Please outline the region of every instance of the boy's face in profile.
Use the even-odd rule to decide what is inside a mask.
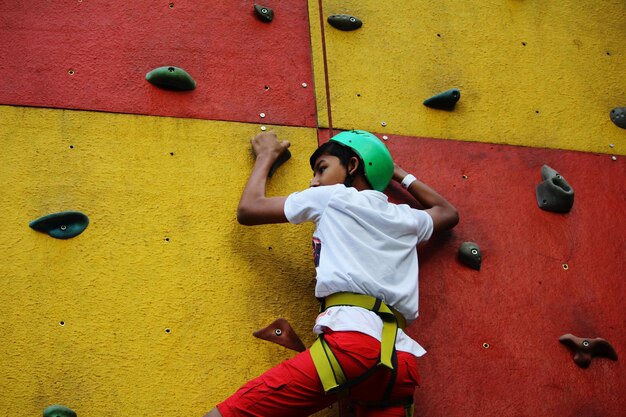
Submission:
[[[327,154],[321,154],[314,163],[313,176],[309,186],[313,187],[331,185],[342,184],[344,183],[347,175],[347,168],[343,165],[341,163],[339,158],[335,156]]]

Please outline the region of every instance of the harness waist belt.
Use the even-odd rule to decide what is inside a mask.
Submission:
[[[383,326],[381,338],[381,353],[380,360],[377,366],[384,366],[390,370],[394,370],[393,359],[395,351],[395,343],[398,327],[405,328],[406,320],[402,315],[388,306],[381,300],[371,296],[352,293],[335,293],[322,300],[320,311],[325,311],[328,307],[339,306],[355,306],[364,308],[377,314],[383,320]],[[313,361],[326,393],[337,391],[349,384],[338,361],[321,334],[311,347],[310,351]]]
[[[396,317],[397,327],[404,329],[406,326],[406,320],[403,315],[392,307],[388,306],[381,300],[372,296],[353,293],[342,292],[332,294],[323,299],[320,310],[323,311],[330,307],[343,305],[360,307],[375,312],[380,316],[380,313],[387,314],[391,313]]]

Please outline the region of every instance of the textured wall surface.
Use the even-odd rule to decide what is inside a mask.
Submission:
[[[621,81],[626,52],[622,39],[626,31],[626,5],[620,0],[563,2],[507,1],[413,1],[391,0],[383,2],[350,0],[322,2],[324,15],[352,14],[363,21],[362,28],[353,32],[340,31],[327,24],[323,27],[328,71],[328,85],[317,83],[319,99],[326,105],[323,95],[329,90],[333,127],[340,129],[360,128],[387,133],[598,152],[626,154],[622,130],[613,125],[609,117],[612,108],[625,105],[626,85]],[[454,113],[430,109],[422,104],[423,100],[451,88],[460,88],[461,98]],[[319,29],[312,38],[317,49],[321,50]],[[319,25],[319,13],[310,11],[312,21]]]
[[[254,16],[252,1],[97,2],[92,0],[13,2],[0,0],[0,70],[1,211],[0,328],[0,403],[8,416],[33,416],[52,403],[66,404],[83,416],[202,415],[247,380],[294,353],[251,336],[251,332],[285,316],[308,346],[316,308],[308,226],[275,225],[247,228],[236,224],[235,208],[253,162],[248,140],[265,124],[291,143],[292,158],[270,179],[269,195],[285,194],[309,186],[308,155],[334,131],[351,128],[369,129],[385,140],[398,163],[445,195],[460,209],[460,226],[420,248],[420,317],[408,330],[429,352],[419,361],[424,383],[416,394],[416,416],[621,416],[626,408],[623,363],[626,326],[623,307],[626,242],[626,133],[609,120],[610,109],[626,105],[623,79],[626,6],[620,0],[541,2],[516,0],[498,1],[265,1],[276,12],[273,23],[263,23]],[[538,209],[534,194],[544,163],[559,171],[576,191],[573,210],[565,215]],[[81,236],[59,241],[27,227],[30,220],[67,209],[87,213],[91,222]],[[557,339],[564,333],[609,339],[621,357],[617,362],[597,357],[586,370],[575,365],[571,354]],[[184,93],[161,90],[145,81],[147,71],[166,64],[185,68],[198,83],[196,90]],[[457,248],[464,241],[476,241],[484,252],[481,271],[470,270],[456,259]],[[453,112],[425,108],[422,100],[456,86],[462,95]],[[329,14],[353,14],[365,22],[358,31],[342,33],[325,22]],[[415,203],[395,185],[387,191],[393,201]],[[338,406],[319,414],[338,415]]]
[[[0,91],[0,103],[93,110],[304,126],[315,127],[314,89],[301,86],[312,82],[311,59],[306,0],[285,2],[272,24],[262,23],[255,15],[252,2],[223,0],[200,3],[140,0],[130,4],[123,2],[74,1],[60,3],[40,0],[33,2],[0,2],[5,11],[0,18],[0,48],[3,52],[0,69],[11,76]],[[154,68],[171,65],[183,68],[197,81],[197,88],[191,92],[179,93],[160,90],[145,82],[145,75]]]
[[[310,258],[308,227],[273,226],[247,228],[236,224],[235,209],[252,162],[248,139],[260,130],[256,125],[86,112],[5,107],[0,107],[2,158],[0,177],[2,184],[2,290],[0,297],[0,327],[5,337],[0,350],[0,401],[7,415],[37,416],[46,405],[57,403],[69,405],[80,415],[201,415],[251,377],[291,355],[289,350],[252,337],[252,332],[271,323],[277,317],[286,317],[306,342],[311,342],[310,324],[315,315],[315,300],[312,295],[314,272]],[[276,127],[277,132],[292,141],[293,157],[273,178],[270,194],[283,194],[307,186],[307,156],[317,145],[314,129]],[[70,240],[58,240],[30,229],[27,223],[41,216],[67,210],[79,210],[90,217],[90,224],[82,234]]]

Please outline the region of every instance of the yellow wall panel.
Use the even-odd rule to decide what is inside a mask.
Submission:
[[[0,168],[2,186],[2,290],[0,294],[0,326],[4,340],[0,347],[0,400],[6,415],[25,416],[39,415],[44,407],[57,402],[72,407],[79,415],[102,416],[202,415],[247,380],[294,353],[251,336],[251,332],[285,316],[308,345],[312,340],[311,327],[317,306],[313,294],[314,269],[310,257],[310,228],[286,225],[247,227],[237,225],[235,213],[238,200],[253,162],[248,139],[260,131],[259,125],[128,115],[1,106],[0,111],[3,163]],[[270,194],[284,194],[309,186],[308,156],[318,146],[315,129],[275,127],[280,136],[291,141],[293,157],[274,176],[269,187]],[[91,223],[82,234],[70,240],[58,240],[28,228],[28,223],[42,215],[76,209],[88,215]]]
[[[377,132],[596,152],[626,154],[625,133],[611,122],[609,114],[612,108],[626,105],[626,85],[622,82],[626,51],[623,40],[626,35],[626,5],[619,0],[546,2],[470,0],[463,2],[445,0],[436,2],[391,0],[383,2],[350,0],[341,2],[323,1],[324,17],[334,14],[351,14],[363,20],[363,28],[346,33],[324,23],[333,125],[337,128],[362,128]],[[451,88],[460,88],[461,98],[453,112],[429,109],[422,104],[423,100]]]

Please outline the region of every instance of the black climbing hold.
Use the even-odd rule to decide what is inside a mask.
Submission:
[[[612,345],[607,340],[600,338],[581,338],[568,333],[560,337],[559,341],[570,349],[574,354],[573,361],[580,367],[584,368],[588,367],[593,357],[605,357],[615,361],[619,360],[616,352]]]
[[[83,213],[75,211],[68,211],[66,212],[62,212],[50,214],[37,219],[29,223],[29,226],[33,229],[37,231],[46,233],[52,237],[59,239],[67,239],[72,238],[80,234],[85,230],[89,223],[88,217]]]
[[[159,67],[152,70],[146,74],[146,80],[156,86],[167,89],[182,91],[196,89],[196,81],[184,70],[174,66],[162,66],[164,67]]]
[[[458,257],[461,262],[466,265],[476,270],[480,270],[481,265],[482,261],[482,257],[481,252],[479,247],[476,243],[472,242],[465,242],[460,245],[458,252]]]
[[[622,128],[626,129],[626,107],[618,107],[613,109],[612,109],[610,113],[610,117],[614,124],[621,128]]]
[[[560,174],[549,166],[545,165],[541,168],[541,173],[543,181],[536,186],[536,198],[538,206],[543,210],[561,213],[566,213],[570,211],[574,202],[574,190]]]
[[[362,26],[362,21],[358,18],[354,16],[345,14],[339,14],[335,15],[332,15],[327,18],[328,23],[332,26],[340,30],[347,31],[352,31],[358,29]]]
[[[256,4],[254,6],[255,11],[257,15],[260,19],[261,20],[268,23],[272,21],[274,17],[274,13],[273,10],[267,7]]]
[[[443,92],[424,100],[423,104],[429,107],[438,109],[449,110],[453,109],[460,98],[461,94],[459,89],[454,88],[447,91]]]
[[[281,154],[271,167],[268,176],[272,177],[276,170],[284,163],[291,158],[291,154],[289,150],[287,149]]]
[[[69,408],[62,405],[51,405],[44,409],[43,413],[43,417],[77,417],[77,413]]]

